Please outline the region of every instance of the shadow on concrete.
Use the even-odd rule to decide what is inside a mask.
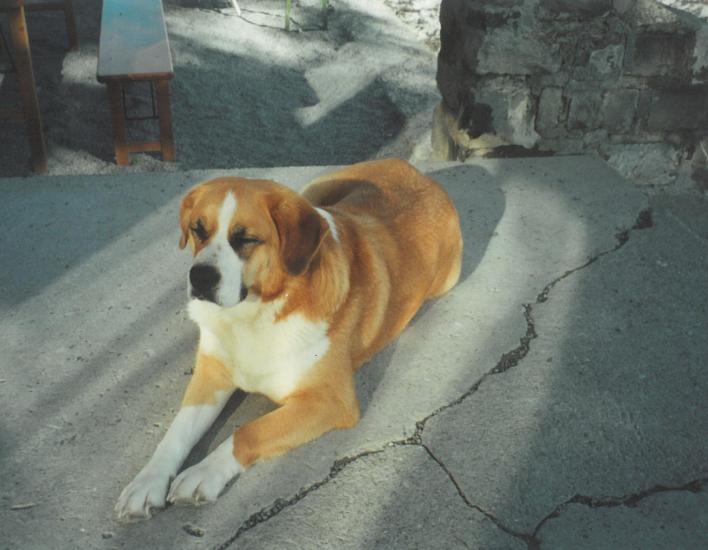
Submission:
[[[69,177],[63,179],[34,181],[31,189],[25,189],[23,183],[2,190],[3,199],[0,208],[0,247],[3,251],[3,263],[13,268],[0,271],[0,286],[13,291],[0,293],[0,308],[5,309],[37,295],[59,277],[65,276],[92,256],[123,237],[126,232],[180,194],[186,187],[170,185],[164,179],[152,186],[138,186],[126,183],[113,185],[102,183],[102,193],[92,192],[92,185],[84,181],[75,185]]]

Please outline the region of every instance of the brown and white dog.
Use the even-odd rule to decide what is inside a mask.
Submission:
[[[190,244],[194,258],[189,275],[189,316],[199,325],[200,337],[194,372],[185,393],[181,409],[147,465],[123,491],[114,510],[121,520],[144,519],[167,502],[196,504],[215,500],[230,480],[257,461],[282,454],[333,429],[353,427],[360,417],[353,376],[358,368],[397,336],[427,299],[438,297],[453,287],[460,276],[462,243],[458,214],[443,188],[402,160],[382,160],[353,165],[313,181],[301,195],[272,181],[225,177],[205,182],[192,189],[183,199],[180,212],[181,248]],[[236,388],[265,395],[280,407],[240,428],[205,459],[174,477],[193,446],[199,441]]]

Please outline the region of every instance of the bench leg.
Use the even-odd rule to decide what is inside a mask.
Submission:
[[[123,166],[130,164],[127,142],[127,134],[124,116],[124,110],[122,92],[122,84],[119,82],[108,82],[107,87],[112,121],[115,155],[117,164]]]
[[[170,103],[169,84],[169,80],[159,80],[155,82],[160,132],[160,137],[162,156],[164,161],[175,161],[176,156],[173,135],[171,113]]]
[[[24,8],[21,5],[18,9],[10,12],[10,26],[23,108],[31,150],[31,159],[33,170],[38,173],[45,173],[47,169],[47,156],[43,133],[41,117],[37,97],[32,64],[30,47],[24,12]]]
[[[69,50],[78,50],[79,46],[78,39],[78,35],[75,16],[73,0],[64,0],[64,12],[69,46]]]

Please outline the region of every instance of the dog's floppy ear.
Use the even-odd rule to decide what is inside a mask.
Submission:
[[[293,192],[271,204],[270,210],[278,235],[280,243],[280,255],[284,266],[289,274],[296,276],[306,271],[318,250],[320,245],[328,230],[326,222],[306,200]]]
[[[179,249],[184,249],[188,241],[189,235],[189,222],[191,211],[201,195],[204,188],[204,184],[200,184],[189,191],[182,200],[180,209],[179,218],[181,233],[179,244]]]

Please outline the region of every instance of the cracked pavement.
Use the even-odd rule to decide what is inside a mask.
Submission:
[[[704,337],[708,319],[708,206],[691,196],[645,197],[595,158],[561,157],[432,164],[421,166],[448,189],[460,212],[466,242],[462,281],[450,294],[425,306],[402,335],[361,370],[357,383],[363,418],[356,429],[334,432],[279,459],[261,463],[239,477],[216,503],[198,508],[169,507],[147,522],[126,526],[113,521],[112,508],[119,493],[149,457],[178,408],[196,346],[196,330],[184,312],[188,255],[178,252],[177,208],[180,195],[195,182],[225,171],[13,179],[0,180],[4,193],[0,219],[3,261],[0,330],[0,398],[4,404],[0,435],[2,548],[525,548],[691,548],[708,546],[708,417],[706,413],[708,340]],[[196,463],[237,425],[271,407],[262,397],[237,395],[187,462]],[[272,178],[298,188],[325,167],[239,170],[239,174]]]

